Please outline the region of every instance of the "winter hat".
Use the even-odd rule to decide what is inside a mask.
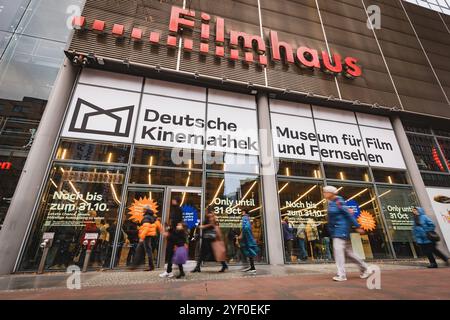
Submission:
[[[327,186],[323,187],[323,191],[324,193],[328,193],[337,194],[338,193],[338,189],[336,187],[332,186]]]

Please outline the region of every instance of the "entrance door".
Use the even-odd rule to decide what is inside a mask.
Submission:
[[[139,243],[138,231],[143,215],[144,209],[147,205],[156,215],[162,224],[164,220],[164,206],[166,193],[164,188],[129,188],[127,195],[127,202],[123,212],[121,233],[119,237],[117,248],[115,263],[114,267],[124,268],[133,266],[133,261],[139,265],[137,266],[146,268],[149,266],[148,255],[142,253],[140,261],[134,260],[138,255],[136,250]],[[159,261],[159,250],[163,234],[158,232],[152,239],[151,243],[152,249],[152,256],[154,265],[158,265]],[[144,261],[142,259],[145,255]]]
[[[197,227],[203,216],[202,207],[202,195],[201,188],[189,188],[169,187],[167,190],[167,195],[165,205],[164,223],[166,227],[170,222],[170,214],[171,210],[176,205],[180,207],[182,211],[184,224],[186,225],[187,229],[189,244],[189,260],[196,260],[196,255],[198,252],[199,240],[194,240]],[[166,244],[167,242],[165,238],[160,245],[160,258],[158,264],[159,267],[163,267],[167,262],[165,258]]]

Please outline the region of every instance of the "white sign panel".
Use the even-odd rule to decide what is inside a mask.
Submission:
[[[182,148],[203,149],[205,142],[205,114],[206,104],[202,102],[191,101],[151,95],[144,95],[140,112],[135,143],[140,144]]]
[[[272,113],[272,134],[274,142],[275,157],[305,160],[321,160],[326,163],[335,163],[359,165],[365,166],[369,163],[375,167],[405,169],[405,164],[393,130],[360,126],[355,124],[313,119]]]
[[[449,251],[450,251],[450,189],[438,188],[427,188],[427,191],[431,200],[434,212],[440,228],[442,232],[445,242]]]
[[[256,111],[211,104],[208,104],[207,136],[206,149],[217,151],[244,154],[255,155],[259,155],[258,133],[258,129]]]
[[[319,154],[313,150],[318,150],[313,120],[309,118],[298,117],[273,113],[271,114],[272,124],[272,134],[273,136],[275,156],[282,158],[290,158],[306,160],[313,160],[320,161]]]
[[[376,167],[382,167],[406,169],[402,154],[396,138],[395,134],[392,130],[361,126],[360,128],[367,155],[375,155],[368,157],[371,166]]]
[[[62,133],[63,137],[86,139],[127,143],[132,142],[140,97],[141,94],[111,89],[101,88],[84,85],[78,85],[71,102]]]

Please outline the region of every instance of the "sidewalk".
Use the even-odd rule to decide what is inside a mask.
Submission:
[[[368,290],[365,280],[359,279],[357,270],[353,265],[348,266],[348,281],[340,283],[330,281],[335,272],[334,264],[278,266],[258,266],[258,275],[246,275],[241,273],[238,267],[232,267],[229,272],[222,274],[217,273],[218,267],[204,268],[201,274],[188,274],[186,279],[181,280],[171,279],[162,279],[158,277],[160,271],[148,272],[92,272],[81,275],[82,288],[78,290],[70,290],[66,288],[67,274],[27,275],[13,275],[0,278],[0,299],[157,299],[294,299],[450,299],[450,268],[427,269],[417,265],[383,263],[378,265],[381,269],[381,290]]]

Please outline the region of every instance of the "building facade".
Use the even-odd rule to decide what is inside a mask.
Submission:
[[[235,237],[239,232],[243,210],[251,215],[253,232],[260,248],[258,262],[275,264],[331,261],[332,252],[326,226],[326,202],[321,195],[321,186],[337,186],[367,233],[363,235],[351,233],[352,248],[367,260],[413,258],[423,255],[412,239],[412,207],[422,206],[439,227],[443,247],[450,245],[448,202],[450,198],[449,148],[450,144],[450,17],[400,1],[389,2],[360,0],[328,1],[315,0],[287,1],[248,0],[242,1],[87,1],[83,12],[71,18],[72,38],[65,49],[66,57],[33,143],[0,236],[1,272],[36,271],[40,266],[48,270],[64,270],[72,263],[94,269],[125,268],[131,264],[135,253],[140,216],[145,205],[152,207],[162,221],[166,222],[172,198],[178,199],[192,239],[189,246],[191,260],[196,254],[195,228],[209,210],[216,214],[226,242],[228,261],[240,263],[242,259]],[[164,265],[164,240],[158,236],[154,243],[156,264]]]

